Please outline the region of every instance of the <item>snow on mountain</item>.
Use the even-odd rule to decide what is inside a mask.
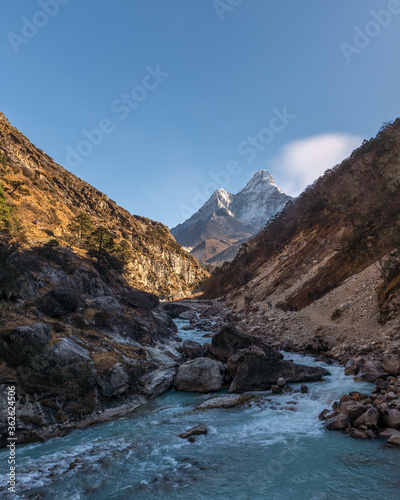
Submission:
[[[287,202],[293,198],[284,193],[275,183],[270,173],[266,170],[259,170],[251,179],[246,186],[233,197],[233,205],[231,209],[237,219],[244,223],[253,225],[258,228],[263,227],[270,218],[283,209]]]
[[[259,228],[263,227],[267,221],[284,207],[288,201],[292,198],[284,193],[275,183],[270,173],[266,170],[261,170],[256,172],[246,186],[235,195],[222,188],[215,191],[204,205],[191,217],[181,224],[171,229],[171,233],[176,237],[183,231],[194,225],[198,222],[212,219],[213,214],[217,213],[220,209],[224,209],[228,215],[247,225],[249,225]]]

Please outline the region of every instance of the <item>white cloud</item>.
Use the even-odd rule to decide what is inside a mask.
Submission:
[[[362,138],[354,135],[336,133],[315,136],[292,142],[283,147],[278,156],[272,160],[271,165],[272,169],[277,173],[280,179],[279,184],[283,191],[294,196],[296,196],[328,169],[331,168],[349,156],[354,149],[360,146],[362,142]]]

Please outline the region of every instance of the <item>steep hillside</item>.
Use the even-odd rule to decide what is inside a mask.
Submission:
[[[390,252],[400,247],[400,119],[383,127],[376,137],[365,142],[338,166],[328,171],[289,205],[256,236],[242,247],[233,261],[216,270],[205,284],[206,296],[215,297],[226,295],[240,307],[250,307],[255,304],[266,304],[272,300],[281,310],[300,309],[312,303],[340,285],[347,279],[375,262],[380,266],[383,282],[378,295],[383,321],[393,308],[393,300],[399,289],[400,264],[396,251],[387,260],[380,260]]]
[[[139,289],[155,293],[164,297],[176,297],[186,295],[204,276],[204,272],[195,259],[186,253],[176,242],[165,225],[142,217],[134,216],[111,200],[107,196],[55,163],[50,157],[30,143],[28,139],[10,124],[4,115],[0,113],[0,179],[9,202],[16,207],[15,216],[24,227],[25,241],[28,246],[46,243],[52,238],[57,240],[61,245],[67,243],[79,253],[85,255],[86,249],[81,237],[73,227],[82,213],[88,217],[88,221],[94,229],[101,226],[107,230],[107,237],[117,245],[121,245],[126,258],[124,276],[129,284]]]
[[[283,193],[276,185],[270,173],[265,170],[256,172],[246,186],[235,195],[222,189],[217,189],[206,203],[191,217],[171,230],[177,241],[186,247],[192,248],[192,253],[197,259],[198,251],[194,248],[209,239],[218,240],[223,244],[230,243],[230,249],[221,252],[217,246],[214,253],[208,252],[207,259],[201,259],[209,264],[216,265],[232,259],[241,243],[257,233],[259,229],[263,227],[267,221],[284,207],[292,198]]]

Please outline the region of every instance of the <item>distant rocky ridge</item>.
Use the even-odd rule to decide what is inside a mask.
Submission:
[[[191,254],[201,261],[217,266],[223,262],[232,260],[241,244],[259,231],[266,223],[272,217],[282,210],[291,197],[282,192],[275,183],[270,173],[265,170],[260,170],[255,174],[244,188],[235,195],[221,188],[215,191],[207,202],[191,217],[171,230],[178,243],[192,249]],[[213,240],[208,245],[209,240]]]

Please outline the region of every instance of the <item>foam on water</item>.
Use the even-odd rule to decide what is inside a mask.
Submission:
[[[311,358],[287,353],[286,358],[299,363],[325,366],[331,373],[323,382],[308,383],[309,394],[290,394],[278,396],[267,393],[262,403],[253,403],[245,408],[217,409],[193,411],[198,405],[211,398],[226,397],[228,392],[210,395],[169,392],[137,410],[134,416],[73,433],[63,438],[57,438],[42,444],[31,444],[17,448],[19,498],[24,499],[36,494],[43,499],[88,499],[101,500],[134,498],[139,499],[283,499],[398,499],[400,450],[386,447],[383,441],[356,441],[342,434],[326,431],[318,419],[319,413],[342,395],[352,390],[368,391],[371,386],[354,382],[351,377],[345,377],[343,367],[326,365]],[[200,423],[209,428],[208,435],[197,437],[195,443],[180,439],[178,434]],[[6,460],[6,452],[0,451],[0,462],[3,470]],[[186,330],[180,336],[196,340],[196,332],[192,338]],[[69,468],[74,461],[77,466]]]

